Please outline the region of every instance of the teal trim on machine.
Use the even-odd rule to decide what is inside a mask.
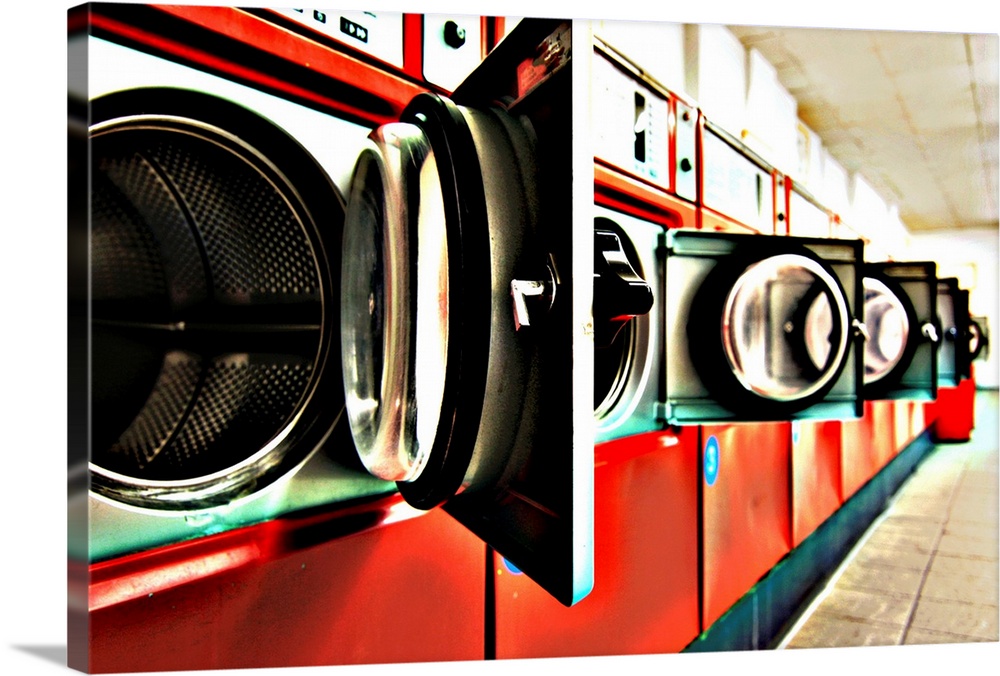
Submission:
[[[730,609],[687,647],[682,652],[708,652],[770,649],[802,606],[842,561],[875,519],[885,510],[887,501],[934,448],[930,433],[926,431],[910,444],[797,547],[788,554]]]

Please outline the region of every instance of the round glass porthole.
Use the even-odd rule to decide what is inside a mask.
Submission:
[[[494,350],[491,241],[482,173],[471,130],[473,114],[440,97],[420,94],[405,109],[399,121],[375,128],[356,163],[346,209],[342,250],[341,347],[346,414],[358,454],[367,471],[381,479],[394,481],[409,505],[429,509],[479,480],[481,463],[473,464],[486,397],[490,356],[503,359],[504,350]]]
[[[866,324],[871,338],[865,342],[864,369],[864,383],[868,385],[880,381],[896,368],[904,356],[909,338],[910,324],[906,309],[900,298],[878,279],[867,277],[863,280],[865,299],[864,311]]]
[[[444,393],[449,333],[448,255],[441,189],[434,153],[419,126],[396,122],[373,131],[374,148],[364,150],[358,161],[348,202],[343,253],[341,335],[347,414],[361,460],[372,474],[385,480],[408,481],[418,478],[425,465],[437,431]]]
[[[836,377],[848,347],[850,318],[845,297],[833,275],[816,260],[800,254],[781,254],[766,258],[748,266],[733,285],[724,302],[721,325],[723,352],[739,384],[748,391],[766,400],[788,402],[807,398],[823,389]]]

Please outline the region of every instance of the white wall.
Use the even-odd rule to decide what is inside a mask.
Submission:
[[[684,25],[679,23],[629,22],[597,19],[593,23],[593,32],[642,69],[652,78],[676,93],[685,94],[685,80]]]
[[[900,260],[932,260],[938,263],[938,277],[957,277],[961,287],[970,290],[970,311],[974,316],[987,316],[991,336],[989,360],[975,362],[977,383],[984,387],[998,387],[998,367],[1000,352],[1000,247],[1000,232],[994,230],[927,234],[911,234],[906,256],[896,256]]]

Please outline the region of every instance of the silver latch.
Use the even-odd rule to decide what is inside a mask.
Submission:
[[[934,343],[938,343],[940,339],[935,325],[927,321],[921,328],[922,335]]]
[[[870,333],[865,323],[857,319],[852,319],[852,325],[855,337],[859,335],[863,337],[865,341],[870,341],[871,337]]]
[[[549,274],[549,280],[512,280],[510,286],[513,303],[513,311],[515,330],[519,330],[525,326],[531,326],[533,320],[536,322],[550,311],[555,301],[557,282],[556,275],[551,264],[546,266]]]

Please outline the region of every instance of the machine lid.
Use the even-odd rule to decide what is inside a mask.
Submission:
[[[370,146],[359,155],[348,200],[342,254],[341,345],[346,411],[359,456],[371,474],[396,482],[409,503],[424,509],[436,506],[458,492],[471,460],[482,409],[490,335],[490,257],[481,172],[464,118],[453,103],[438,96],[420,95],[404,111],[403,122],[380,126],[369,135]]]
[[[957,343],[956,352],[957,369],[961,379],[969,379],[972,375],[971,363],[973,355],[969,349],[970,339],[970,328],[971,318],[969,314],[969,290],[960,288],[957,290],[956,307],[956,315],[955,338]]]
[[[431,452],[442,410],[448,358],[449,274],[444,206],[436,158],[425,134],[417,125],[399,123],[381,126],[371,134],[372,146],[362,152],[354,174],[346,219],[349,224],[343,242],[341,332],[346,411],[358,452],[367,470],[379,478],[394,481],[413,481],[421,476]]]
[[[518,99],[515,92],[497,92],[521,64],[531,63],[539,43],[554,30],[564,43],[569,35],[549,21],[524,21],[476,71],[495,88],[488,97],[473,96],[473,87],[462,101],[427,93],[413,98],[397,122],[374,130],[358,161],[348,199],[343,250],[341,347],[348,418],[364,466],[379,476],[395,480],[401,496],[420,510],[440,506],[566,606],[586,597],[593,584],[593,431],[579,422],[592,419],[592,402],[578,368],[587,323],[573,301],[574,270],[589,270],[594,248],[573,241],[573,175],[562,170],[572,154],[572,72],[563,64]]]
[[[708,232],[670,233],[666,265],[668,289],[682,285],[679,291],[668,293],[668,335],[676,331],[671,322],[685,322],[687,354],[668,364],[667,394],[670,420],[684,423],[735,420],[787,420],[801,418],[841,419],[859,415],[861,373],[859,359],[864,325],[853,315],[861,306],[860,277],[856,271],[861,255],[860,242]]]
[[[935,321],[937,290],[936,264],[932,262],[894,262],[866,263],[863,273],[865,323],[870,337],[865,346],[864,365],[864,398],[871,400],[899,399],[918,400],[931,400],[936,397],[937,377],[936,353],[941,339],[939,328]]]
[[[938,279],[937,295],[938,324],[941,330],[941,345],[938,354],[938,381],[941,386],[955,386],[970,375],[971,367],[970,353],[968,349],[968,292],[959,287],[957,278]]]
[[[987,317],[970,317],[969,330],[969,349],[971,361],[988,359],[989,351],[989,335]]]

